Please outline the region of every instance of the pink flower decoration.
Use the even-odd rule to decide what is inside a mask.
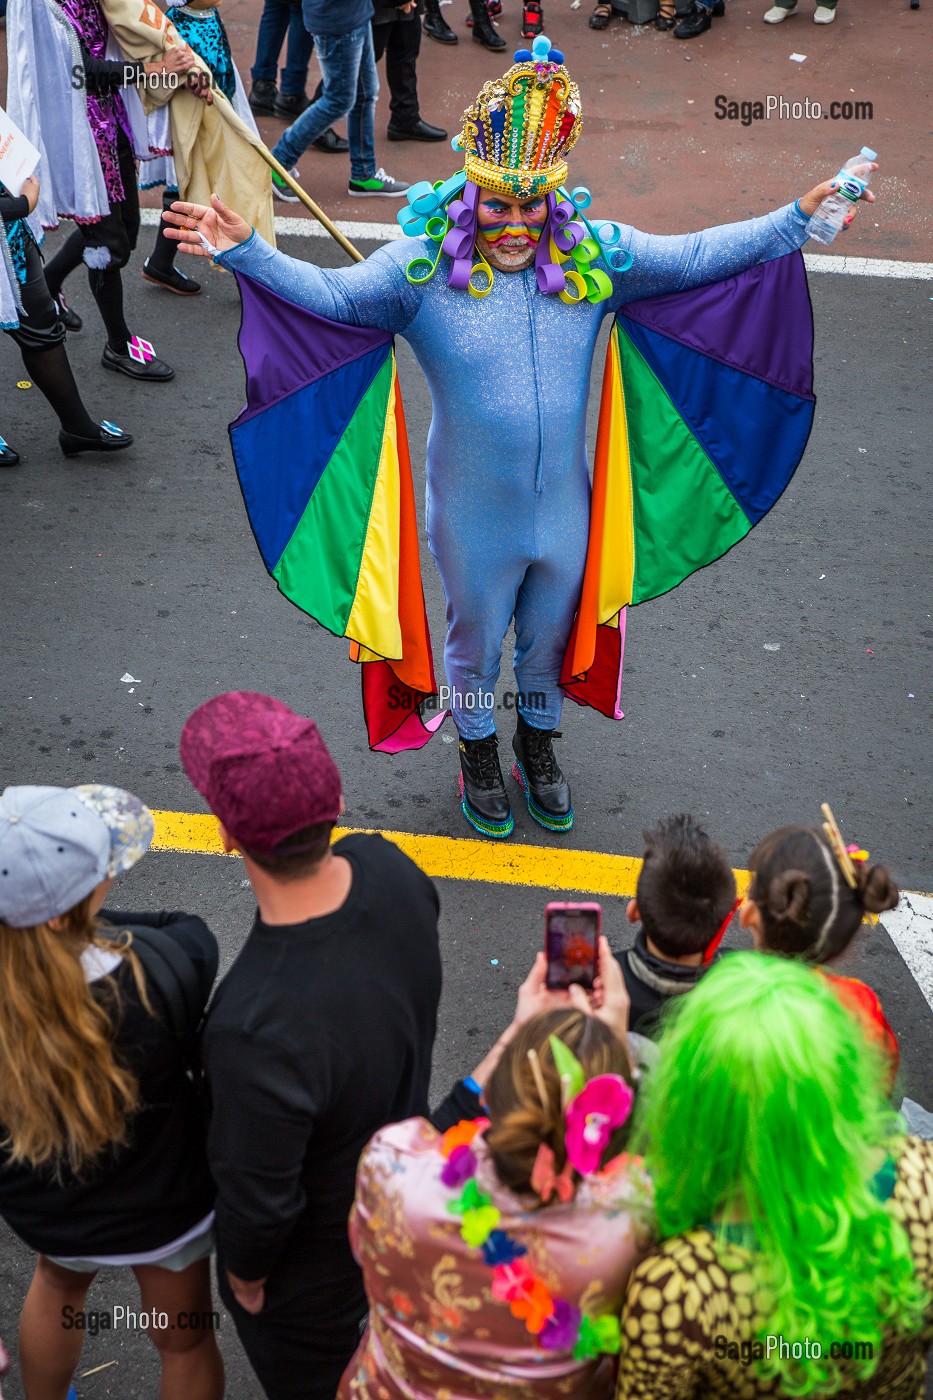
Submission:
[[[581,1175],[589,1175],[597,1171],[614,1130],[621,1126],[629,1116],[634,1098],[632,1089],[619,1075],[599,1075],[589,1081],[567,1106],[565,1143],[568,1160]]]
[[[465,1144],[459,1144],[452,1149],[445,1163],[441,1173],[441,1180],[444,1185],[451,1188],[460,1188],[475,1175],[477,1168],[477,1159],[471,1147]]]

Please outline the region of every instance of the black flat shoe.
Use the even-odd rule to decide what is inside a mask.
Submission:
[[[142,278],[148,282],[162,287],[175,294],[183,296],[195,296],[201,293],[201,284],[174,267],[167,273],[154,269],[151,265],[151,261],[148,257],[144,263],[141,273]]]
[[[138,337],[128,342],[126,352],[120,353],[113,351],[109,345],[105,345],[101,361],[102,366],[111,370],[122,373],[134,379],[155,382],[166,382],[174,378],[175,372],[171,366],[155,357],[152,345]],[[131,347],[136,353],[130,353]]]
[[[411,128],[399,128],[390,124],[387,128],[387,139],[395,142],[406,141],[437,142],[447,140],[448,134],[446,130],[432,125],[420,118]]]
[[[345,153],[349,151],[349,142],[330,127],[320,135],[312,144],[314,149],[327,153]]]
[[[67,331],[73,333],[80,331],[83,325],[82,318],[68,306],[63,294],[59,293],[58,297],[55,301],[55,308]]]
[[[99,427],[98,434],[93,437],[75,434],[61,430],[59,434],[60,446],[65,456],[70,457],[86,451],[116,451],[129,447],[133,442],[133,436],[109,421],[103,420]]]
[[[20,455],[12,448],[7,443],[1,436],[0,438],[0,468],[14,467],[20,463]]]

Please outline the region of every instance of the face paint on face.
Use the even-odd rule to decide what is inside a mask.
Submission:
[[[541,236],[542,228],[528,227],[524,224],[503,223],[484,226],[482,230],[483,235],[490,244],[495,245],[507,240],[521,241],[532,247],[536,246]]]
[[[523,203],[485,192],[485,197],[480,200],[477,213],[477,228],[480,251],[487,256],[492,267],[502,271],[520,271],[532,263],[547,218],[548,208],[546,197],[540,197]]]

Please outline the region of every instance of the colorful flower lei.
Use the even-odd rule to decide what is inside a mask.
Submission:
[[[580,1361],[619,1352],[621,1339],[619,1318],[612,1314],[588,1315],[564,1299],[553,1295],[526,1262],[527,1249],[499,1227],[501,1214],[489,1194],[481,1190],[476,1179],[478,1161],[472,1143],[489,1125],[489,1118],[462,1121],[442,1134],[440,1149],[445,1161],[440,1178],[445,1187],[460,1188],[460,1194],[447,1203],[447,1211],[461,1218],[460,1234],[469,1247],[481,1249],[486,1264],[493,1268],[492,1297],[506,1304],[545,1350],[571,1350],[574,1359]],[[633,1100],[632,1088],[618,1075],[599,1075],[584,1085],[582,1067],[561,1042],[557,1042],[563,1054],[554,1056],[559,1065],[569,1066],[576,1092],[566,1105],[567,1129],[565,1143],[569,1163],[584,1176],[596,1172],[614,1130],[627,1119]]]

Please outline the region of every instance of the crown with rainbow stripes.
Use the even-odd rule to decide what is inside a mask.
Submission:
[[[464,152],[467,179],[498,194],[524,198],[556,191],[568,178],[567,155],[581,131],[580,94],[564,66],[564,55],[553,48],[545,35],[538,35],[531,50],[517,50],[514,64],[501,79],[487,82],[464,115],[464,125],[455,145]]]

